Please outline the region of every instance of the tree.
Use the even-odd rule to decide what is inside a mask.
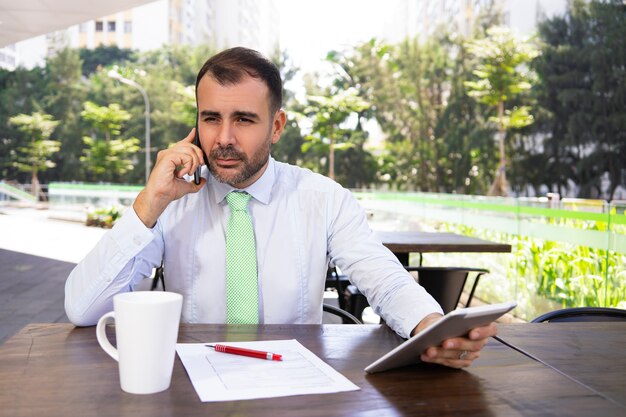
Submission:
[[[386,136],[385,145],[386,154],[379,157],[379,177],[393,187],[401,189],[417,189],[423,191],[460,191],[471,185],[476,190],[477,180],[485,170],[476,170],[476,165],[486,160],[484,141],[484,128],[477,121],[481,108],[465,95],[462,83],[467,79],[467,60],[462,43],[444,34],[424,40],[407,39],[398,44],[387,44],[373,39],[356,47],[342,68],[359,87],[362,94],[372,105],[369,111],[379,124]]]
[[[351,136],[350,129],[344,127],[344,123],[348,121],[349,117],[358,113],[369,107],[368,103],[360,97],[354,89],[350,88],[330,96],[307,96],[308,105],[303,112],[312,119],[312,125],[311,134],[305,136],[305,141],[302,152],[306,152],[313,147],[324,152],[328,157],[328,175],[331,179],[335,179],[335,150],[346,149],[355,145],[350,140]]]
[[[305,156],[302,151],[302,147],[304,140],[298,121],[298,114],[303,111],[304,106],[297,101],[293,92],[285,87],[295,76],[299,70],[292,61],[286,52],[276,51],[271,57],[272,62],[279,68],[283,82],[283,107],[285,108],[287,116],[287,122],[282,133],[280,141],[273,145],[271,152],[273,157],[277,160],[288,163],[299,165],[303,165]]]
[[[137,53],[130,49],[122,49],[115,45],[100,45],[93,49],[82,48],[79,50],[80,58],[82,62],[82,72],[84,76],[88,76],[96,71],[100,68],[111,66],[113,64],[127,64],[137,60]]]
[[[467,93],[481,102],[496,108],[497,116],[499,151],[499,167],[489,193],[491,195],[507,195],[505,139],[506,131],[512,128],[520,128],[531,124],[533,120],[528,106],[521,106],[510,109],[505,108],[505,104],[531,88],[531,76],[527,68],[527,64],[539,55],[539,51],[530,41],[515,36],[507,27],[493,27],[487,30],[487,37],[467,42],[468,51],[478,59],[478,64],[473,72],[479,81],[466,81]]]
[[[82,104],[85,100],[87,87],[81,75],[82,64],[80,59],[78,50],[67,48],[58,51],[55,56],[48,58],[43,72],[45,85],[41,102],[43,109],[57,120],[63,121],[54,132],[55,139],[61,141],[61,150],[52,157],[58,168],[46,174],[48,181],[63,178],[69,179],[74,181],[82,179],[84,170],[79,158],[83,149],[83,144],[81,140],[84,128],[80,115]]]
[[[18,170],[31,173],[31,191],[36,198],[41,192],[38,176],[38,172],[44,171],[55,166],[55,163],[49,159],[51,155],[60,149],[60,142],[48,139],[60,121],[53,120],[51,115],[36,112],[30,115],[24,114],[20,114],[9,119],[10,123],[18,128],[19,131],[23,133],[23,142],[27,144],[19,147],[15,156],[15,165]]]
[[[119,137],[121,128],[124,122],[130,119],[130,114],[122,109],[118,104],[114,103],[107,106],[99,106],[89,101],[84,103],[84,109],[80,114],[94,129],[92,136],[84,136],[83,141],[87,147],[81,159],[87,165],[87,169],[100,180],[111,181],[119,180],[129,171],[133,169],[133,161],[129,158],[139,150],[139,140],[135,138],[124,139]]]
[[[20,114],[30,114],[42,110],[40,102],[47,89],[45,83],[43,69],[38,67],[28,70],[20,67],[13,71],[0,70],[0,177],[13,179],[26,182],[30,180],[27,173],[19,171],[15,165],[14,155],[18,152],[18,147],[23,146],[23,142],[16,139],[22,136],[21,132],[9,122],[10,118]]]
[[[532,133],[543,139],[540,143],[545,162],[536,183],[544,184],[564,195],[572,183],[576,185],[579,198],[603,198],[611,199],[618,185],[623,184],[624,164],[626,157],[626,49],[626,6],[620,1],[573,1],[565,15],[552,18],[539,25],[539,35],[543,45],[543,53],[534,63],[540,81],[535,95],[540,104],[537,125]],[[608,189],[603,189],[603,178],[608,178]],[[528,158],[538,159],[540,155],[532,154]]]

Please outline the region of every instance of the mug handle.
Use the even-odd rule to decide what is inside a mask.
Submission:
[[[102,349],[110,356],[115,360],[119,362],[119,355],[118,351],[110,342],[107,337],[105,332],[106,328],[107,321],[110,319],[115,320],[115,315],[114,311],[110,311],[112,312],[107,313],[100,318],[97,324],[96,331],[97,339]]]

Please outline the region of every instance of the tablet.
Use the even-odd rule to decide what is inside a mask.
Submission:
[[[489,324],[516,306],[515,302],[502,303],[482,306],[457,309],[447,314],[421,331],[417,334],[366,367],[365,372],[374,373],[413,364],[419,363],[421,354],[429,347],[440,345],[445,339],[466,335],[471,329]]]

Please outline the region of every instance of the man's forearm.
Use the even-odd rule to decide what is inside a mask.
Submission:
[[[161,200],[162,199],[157,198],[145,189],[138,194],[138,195],[133,204],[133,208],[138,217],[146,227],[150,228],[154,227],[158,219],[168,205],[168,203]]]
[[[431,313],[422,319],[411,333],[411,336],[414,336],[435,321],[439,320],[442,316],[441,314],[437,313]]]

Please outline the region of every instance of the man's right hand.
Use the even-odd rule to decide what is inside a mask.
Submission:
[[[200,184],[196,185],[193,181],[189,182],[184,179],[184,175],[193,175],[197,167],[204,165],[204,157],[201,149],[192,143],[195,136],[195,129],[192,129],[188,136],[170,148],[158,152],[156,162],[145,187],[139,194],[133,205],[135,212],[145,225],[150,228],[154,227],[158,218],[169,204],[189,193],[194,193],[200,190],[207,180],[201,178]]]

